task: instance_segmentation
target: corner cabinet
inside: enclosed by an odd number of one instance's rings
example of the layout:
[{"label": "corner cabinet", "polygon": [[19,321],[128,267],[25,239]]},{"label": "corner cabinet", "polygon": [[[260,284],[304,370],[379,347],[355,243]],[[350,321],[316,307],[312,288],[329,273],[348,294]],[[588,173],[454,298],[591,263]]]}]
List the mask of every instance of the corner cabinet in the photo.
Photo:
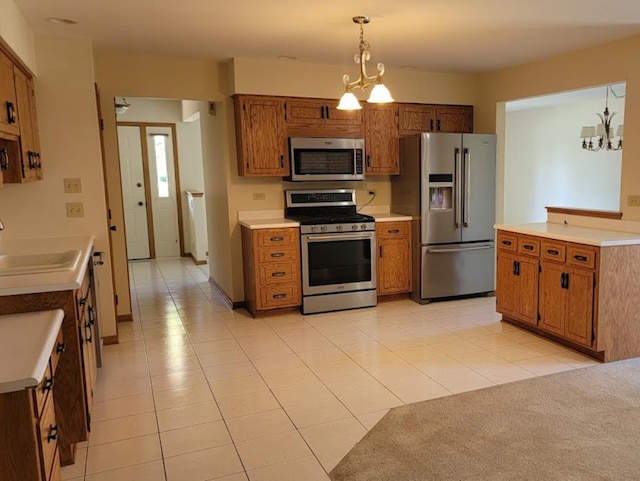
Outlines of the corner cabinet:
[{"label": "corner cabinet", "polygon": [[400,173],[399,166],[399,149],[398,104],[365,104],[364,109],[365,156],[365,169],[366,175],[396,175]]},{"label": "corner cabinet", "polygon": [[242,226],[242,245],[245,300],[245,307],[254,317],[275,309],[301,306],[300,244],[300,231],[298,227],[266,229],[251,229]]},{"label": "corner cabinet", "polygon": [[380,222],[376,224],[376,239],[378,248],[377,269],[377,296],[406,293],[411,292],[411,266],[412,257],[411,242],[411,221],[401,221],[399,222]]},{"label": "corner cabinet", "polygon": [[285,121],[285,106],[283,98],[235,95],[233,98],[234,102],[238,166],[238,172],[240,176],[286,176],[289,172],[289,160],[287,142],[287,133]]},{"label": "corner cabinet", "polygon": [[42,179],[42,166],[33,79],[15,62],[7,55],[0,50],[0,170],[4,183],[25,183]]},{"label": "corner cabinet", "polygon": [[55,416],[58,428],[57,445],[61,465],[74,464],[75,444],[87,440],[91,420],[90,415],[92,407],[97,369],[96,360],[96,344],[100,342],[95,336],[96,322],[95,301],[91,287],[91,280],[92,265],[87,267],[80,289],[0,296],[0,314],[11,314],[58,309],[62,309],[64,313],[61,330],[65,345],[65,352],[57,364],[55,391]]}]

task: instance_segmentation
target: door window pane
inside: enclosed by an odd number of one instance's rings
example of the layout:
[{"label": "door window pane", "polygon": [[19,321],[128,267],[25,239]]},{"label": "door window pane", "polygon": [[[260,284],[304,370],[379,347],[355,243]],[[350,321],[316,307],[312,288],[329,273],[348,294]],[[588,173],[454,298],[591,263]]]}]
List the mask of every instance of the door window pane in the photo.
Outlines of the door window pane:
[{"label": "door window pane", "polygon": [[154,152],[156,172],[158,195],[159,198],[169,198],[169,193],[168,174],[167,169],[166,136],[159,134],[153,134]]}]

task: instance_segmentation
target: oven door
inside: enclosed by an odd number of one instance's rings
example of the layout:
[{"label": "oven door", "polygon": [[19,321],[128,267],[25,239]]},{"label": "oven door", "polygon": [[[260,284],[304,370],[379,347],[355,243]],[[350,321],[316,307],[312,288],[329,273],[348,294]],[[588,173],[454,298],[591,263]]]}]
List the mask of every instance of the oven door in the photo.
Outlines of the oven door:
[{"label": "oven door", "polygon": [[376,255],[375,232],[361,232],[357,233],[317,234],[302,235],[302,273],[303,295],[310,295],[336,293],[372,289],[376,289]]}]

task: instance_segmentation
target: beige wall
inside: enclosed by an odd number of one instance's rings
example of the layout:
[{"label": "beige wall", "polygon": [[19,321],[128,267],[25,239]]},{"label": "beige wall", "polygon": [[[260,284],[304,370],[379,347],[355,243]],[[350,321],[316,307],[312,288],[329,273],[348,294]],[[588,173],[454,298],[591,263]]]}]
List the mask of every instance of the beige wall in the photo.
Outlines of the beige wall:
[{"label": "beige wall", "polygon": [[[637,160],[640,156],[640,136],[636,135],[640,130],[640,60],[640,36],[635,36],[630,38],[524,65],[493,72],[478,76],[478,98],[475,111],[475,124],[477,132],[495,132],[496,121],[502,115],[498,108],[505,109],[500,102],[551,93],[613,83],[626,80],[625,117],[625,143],[622,155],[621,208],[625,220],[640,220],[640,207],[627,207],[627,195],[640,194],[640,164]],[[504,159],[499,157],[498,172]],[[503,131],[498,130],[499,143]]]},{"label": "beige wall", "polygon": [[[52,36],[38,35],[34,38],[39,73],[35,83],[42,156],[44,180],[24,185],[6,185],[0,191],[0,213],[7,229],[2,234],[8,238],[37,237],[52,237],[91,234],[96,238],[95,249],[105,253],[105,265],[98,270],[101,336],[113,336],[116,332],[111,277],[105,201],[97,113],[94,86],[93,57],[91,41]],[[64,194],[63,179],[68,177],[81,177],[83,194]],[[85,216],[81,218],[67,218],[65,202],[83,202]]]},{"label": "beige wall", "polygon": [[0,42],[4,43],[24,64],[33,74],[37,73],[36,64],[36,57],[33,34],[22,14],[18,9],[13,0],[0,0]]}]

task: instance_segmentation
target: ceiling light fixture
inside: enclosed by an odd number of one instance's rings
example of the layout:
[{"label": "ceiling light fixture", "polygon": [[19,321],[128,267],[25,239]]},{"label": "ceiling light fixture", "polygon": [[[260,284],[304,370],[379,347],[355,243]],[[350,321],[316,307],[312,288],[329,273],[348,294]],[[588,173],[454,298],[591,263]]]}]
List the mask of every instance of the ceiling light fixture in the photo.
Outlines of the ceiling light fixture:
[{"label": "ceiling light fixture", "polygon": [[[582,144],[582,148],[589,151],[596,152],[602,149],[609,150],[621,150],[623,146],[623,136],[624,128],[623,124],[619,124],[614,136],[614,129],[611,122],[617,112],[610,113],[608,107],[608,98],[610,90],[614,98],[624,98],[624,95],[617,95],[613,90],[611,86],[606,86],[606,93],[605,109],[603,114],[595,114],[600,118],[601,123],[595,126],[582,126],[580,137],[583,139]],[[594,145],[592,138],[597,136],[597,143]],[[615,136],[619,137],[616,143]]]},{"label": "ceiling light fixture", "polygon": [[122,102],[118,102],[116,98],[115,103],[115,111],[116,115],[119,115],[124,113],[128,110],[131,105],[132,104],[127,103],[126,99],[122,96]]},{"label": "ceiling light fixture", "polygon": [[366,61],[370,60],[370,44],[364,38],[363,25],[370,23],[370,18],[365,16],[357,16],[353,18],[353,22],[360,25],[360,33],[359,52],[354,55],[354,62],[360,65],[360,75],[358,79],[352,82],[349,81],[349,75],[345,74],[343,80],[345,87],[345,92],[341,98],[337,109],[342,110],[357,110],[362,108],[358,100],[352,91],[353,89],[358,88],[364,90],[373,84],[373,88],[367,101],[371,103],[389,103],[394,101],[388,89],[383,83],[382,77],[386,67],[381,63],[377,64],[378,75],[370,77],[366,75]]}]

